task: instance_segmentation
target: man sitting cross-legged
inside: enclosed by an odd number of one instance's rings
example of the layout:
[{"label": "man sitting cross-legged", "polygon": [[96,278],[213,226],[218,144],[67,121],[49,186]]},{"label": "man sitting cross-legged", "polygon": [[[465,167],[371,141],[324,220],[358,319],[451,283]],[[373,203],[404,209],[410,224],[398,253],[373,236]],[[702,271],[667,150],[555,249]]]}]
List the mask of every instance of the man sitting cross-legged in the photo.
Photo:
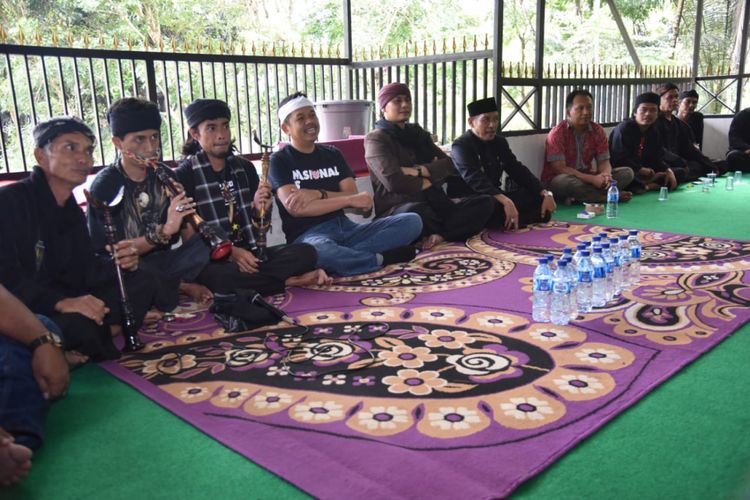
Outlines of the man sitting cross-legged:
[{"label": "man sitting cross-legged", "polygon": [[629,201],[633,194],[627,190],[634,177],[633,170],[626,166],[620,166],[613,169],[610,160],[610,155],[606,133],[601,125],[592,121],[593,109],[593,96],[586,90],[571,91],[566,98],[566,110],[567,118],[552,129],[545,140],[545,161],[542,174],[542,181],[547,184],[558,199],[564,202],[604,202],[612,180],[616,180],[620,193],[620,201]]},{"label": "man sitting cross-legged", "polygon": [[630,167],[636,176],[630,187],[636,195],[648,190],[657,190],[666,185],[671,190],[677,189],[678,181],[675,172],[664,162],[664,149],[662,141],[654,125],[658,117],[660,98],[656,93],[647,92],[636,96],[632,117],[625,120],[616,126],[610,135],[610,152],[613,163]]},{"label": "man sitting cross-legged", "polygon": [[[147,165],[146,160],[159,158],[161,117],[156,104],[142,99],[126,98],[117,101],[110,106],[107,115],[112,133],[112,141],[118,153],[118,159],[98,173],[91,186],[91,194],[100,201],[110,202],[123,188],[123,200],[111,209],[116,228],[121,235],[133,240],[133,248],[141,256],[140,267],[152,274],[159,280],[160,291],[155,306],[157,311],[166,312],[176,308],[178,289],[200,302],[209,301],[212,296],[208,289],[194,283],[196,277],[209,261],[209,248],[196,233],[187,227],[182,232],[182,244],[176,249],[169,248],[179,239],[184,217],[194,212],[192,201],[183,194],[170,198],[152,168]],[[90,206],[88,212],[89,229],[95,246],[100,252],[105,246],[103,213],[96,207]]]},{"label": "man sitting cross-legged", "polygon": [[0,284],[0,487],[18,483],[31,469],[32,450],[36,450],[42,445],[44,423],[50,402],[64,395],[69,381],[68,367],[59,344],[59,338],[48,330],[46,326],[25,306],[4,287]]},{"label": "man sitting cross-legged", "polygon": [[[94,135],[90,128],[76,118],[60,117],[38,124],[34,131],[35,144],[34,155],[38,163],[30,176],[14,184],[0,188],[0,281],[34,313],[46,315],[61,329],[65,350],[79,352],[95,361],[120,357],[112,342],[111,335],[121,329],[119,299],[113,264],[108,256],[103,259],[95,253],[87,229],[84,215],[72,195],[73,189],[85,181],[93,166]],[[138,327],[155,296],[156,285],[151,274],[136,270],[140,261],[133,241],[125,239],[115,244],[116,258],[123,274]]]},{"label": "man sitting cross-legged", "polygon": [[352,171],[337,148],[316,144],[320,127],[312,102],[303,94],[298,93],[284,99],[280,104],[278,114],[282,129],[290,138],[291,143],[271,156],[269,178],[277,196],[282,225],[288,242],[309,243],[318,251],[318,265],[327,271],[344,276],[373,272],[385,265],[410,260],[416,255],[416,249],[410,246],[421,233],[422,223],[418,214],[407,213],[381,218],[369,223],[357,224],[346,217],[343,210],[349,208],[370,211],[374,202],[369,194],[358,192]]},{"label": "man sitting cross-legged", "polygon": [[[518,160],[511,150],[508,142],[499,131],[499,113],[495,98],[490,97],[473,102],[467,106],[469,130],[453,142],[451,151],[452,157],[461,178],[448,185],[448,194],[452,196],[461,196],[468,192],[493,196],[494,209],[487,225],[494,228],[502,227],[509,231],[538,222],[547,222],[556,208],[553,194],[543,188],[540,182],[529,169]],[[505,190],[501,185],[506,173]]]},{"label": "man sitting cross-legged", "polygon": [[187,194],[196,201],[198,213],[206,221],[222,228],[229,236],[233,244],[231,256],[227,261],[210,263],[196,279],[215,292],[230,293],[237,289],[253,289],[265,295],[283,292],[285,286],[322,285],[328,284],[330,280],[322,269],[315,270],[317,255],[313,246],[305,244],[291,244],[279,249],[275,248],[268,249],[266,262],[260,262],[253,252],[255,242],[252,227],[253,212],[263,206],[270,211],[272,202],[269,184],[260,181],[253,164],[233,154],[233,144],[230,123],[231,115],[229,107],[224,101],[209,99],[198,99],[186,107],[184,111],[190,130],[190,137],[182,149],[186,157],[177,168],[176,173]]}]

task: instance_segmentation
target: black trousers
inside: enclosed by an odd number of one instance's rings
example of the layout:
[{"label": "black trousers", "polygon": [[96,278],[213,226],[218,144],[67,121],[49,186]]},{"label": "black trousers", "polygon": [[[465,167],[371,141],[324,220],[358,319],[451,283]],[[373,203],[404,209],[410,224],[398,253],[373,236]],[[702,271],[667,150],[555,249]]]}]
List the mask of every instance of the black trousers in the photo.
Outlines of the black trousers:
[{"label": "black trousers", "polygon": [[[74,350],[80,352],[96,362],[119,358],[120,354],[112,342],[110,325],[121,325],[123,317],[121,299],[114,269],[109,266],[98,277],[96,283],[92,283],[88,293],[102,300],[111,311],[104,317],[104,324],[100,326],[88,318],[78,313],[60,313],[48,317],[59,326],[62,331],[65,350]],[[147,311],[157,300],[160,288],[159,280],[154,274],[142,270],[123,272],[125,287],[133,313],[136,327],[140,327]],[[82,293],[70,293],[70,297],[80,296]]]},{"label": "black trousers", "polygon": [[731,150],[727,155],[726,159],[729,167],[729,171],[733,172],[735,171],[750,172],[750,156],[744,152],[739,150]]},{"label": "black trousers", "polygon": [[[519,190],[504,194],[513,201],[519,214],[519,228],[523,228],[530,224],[549,221],[552,214],[548,214],[544,217],[541,216],[541,208],[543,199],[538,193],[528,193],[527,191]],[[494,205],[494,209],[493,214],[487,223],[487,227],[495,229],[503,228],[505,223],[506,215],[503,205],[493,197]]]},{"label": "black trousers", "polygon": [[421,217],[423,224],[422,237],[437,234],[443,237],[446,241],[463,241],[478,233],[484,228],[494,209],[494,199],[488,195],[474,195],[454,201],[446,197],[447,202],[443,201],[439,203],[421,202],[413,202],[405,203],[396,207],[390,214],[411,213],[417,213]]},{"label": "black trousers", "polygon": [[285,282],[288,278],[306,273],[315,269],[318,255],[313,246],[306,244],[290,244],[283,247],[268,248],[268,261],[260,265],[258,273],[248,273],[240,271],[236,263],[227,260],[209,263],[197,277],[196,282],[203,284],[215,293],[232,293],[239,289],[245,290],[252,289],[263,295],[271,295],[283,292],[285,288]]}]

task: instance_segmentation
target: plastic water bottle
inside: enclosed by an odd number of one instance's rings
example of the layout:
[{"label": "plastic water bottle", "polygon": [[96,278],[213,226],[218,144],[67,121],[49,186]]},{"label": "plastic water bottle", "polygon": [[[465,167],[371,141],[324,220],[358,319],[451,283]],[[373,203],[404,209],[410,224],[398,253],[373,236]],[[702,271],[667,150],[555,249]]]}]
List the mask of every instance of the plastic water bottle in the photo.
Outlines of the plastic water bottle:
[{"label": "plastic water bottle", "polygon": [[611,251],[614,259],[613,278],[613,297],[616,298],[620,296],[622,291],[623,283],[622,276],[623,278],[622,267],[622,253],[618,238],[614,237],[609,239]]},{"label": "plastic water bottle", "polygon": [[593,268],[591,263],[590,254],[588,250],[581,251],[581,257],[576,268],[577,274],[576,297],[577,309],[579,313],[587,313],[591,311],[592,307],[593,277]]},{"label": "plastic water bottle", "polygon": [[624,290],[629,287],[630,279],[630,265],[631,261],[630,254],[630,248],[627,241],[628,235],[622,233],[619,237],[620,252],[621,258],[622,277],[621,284],[621,289]]},{"label": "plastic water bottle", "polygon": [[614,296],[614,260],[609,241],[605,242],[602,242],[602,256],[605,262],[606,276],[606,281],[605,296],[607,301],[611,301]]},{"label": "plastic water bottle", "polygon": [[618,214],[619,192],[616,181],[612,180],[609,188],[607,193],[606,218],[611,219],[617,218]]},{"label": "plastic water bottle", "polygon": [[641,252],[642,248],[637,235],[639,231],[635,230],[630,230],[628,240],[630,251],[631,262],[630,265],[630,286],[636,286],[640,281],[640,268]]},{"label": "plastic water bottle", "polygon": [[554,272],[556,268],[555,263],[555,259],[554,255],[550,254],[546,254],[545,257],[547,261],[547,265],[548,265],[550,271],[550,275]]},{"label": "plastic water bottle", "polygon": [[568,247],[564,247],[566,248],[563,248],[561,258],[567,258],[572,259],[573,255],[572,248]]},{"label": "plastic water bottle", "polygon": [[592,252],[597,248],[601,248],[601,243],[602,237],[598,235],[592,237],[590,251]]},{"label": "plastic water bottle", "polygon": [[550,305],[552,290],[552,274],[549,268],[547,258],[538,258],[538,264],[533,273],[533,292],[532,319],[536,322],[550,322]]},{"label": "plastic water bottle", "polygon": [[592,307],[603,307],[606,303],[606,269],[604,259],[602,255],[602,247],[595,248],[591,260],[593,270],[592,299]]},{"label": "plastic water bottle", "polygon": [[551,309],[550,318],[552,323],[556,325],[568,325],[570,317],[570,287],[567,269],[568,262],[565,259],[558,262],[557,268],[553,274],[553,290],[551,304]]},{"label": "plastic water bottle", "polygon": [[565,268],[567,274],[568,284],[570,289],[569,292],[569,315],[571,321],[576,320],[578,315],[577,304],[577,276],[576,269],[572,262],[572,257],[565,256],[560,260],[564,260],[568,263]]},{"label": "plastic water bottle", "polygon": [[580,243],[582,244],[578,244],[576,248],[576,252],[573,257],[572,261],[573,261],[574,268],[577,269],[577,267],[579,263],[582,256],[583,251],[588,249],[588,245],[585,243]]}]

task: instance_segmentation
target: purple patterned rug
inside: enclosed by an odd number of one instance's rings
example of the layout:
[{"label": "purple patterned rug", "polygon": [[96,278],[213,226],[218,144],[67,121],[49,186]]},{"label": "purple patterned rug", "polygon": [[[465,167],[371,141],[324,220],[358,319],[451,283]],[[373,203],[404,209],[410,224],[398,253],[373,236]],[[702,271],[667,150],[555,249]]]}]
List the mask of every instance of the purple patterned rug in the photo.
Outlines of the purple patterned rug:
[{"label": "purple patterned rug", "polygon": [[293,289],[273,299],[310,331],[284,324],[240,334],[226,334],[207,311],[186,306],[175,322],[159,324],[142,332],[146,350],[103,365],[107,370],[212,437],[316,497],[333,498],[445,497],[482,498],[507,496],[524,481],[546,468],[564,453],[750,319],[750,242],[655,232],[640,232],[645,251],[640,285],[615,301],[563,327],[531,322],[531,275],[536,257],[586,240],[600,231],[622,232],[608,227],[556,222],[511,234],[488,232],[463,244],[444,245],[404,266],[395,266],[378,273],[339,280],[329,289]]}]

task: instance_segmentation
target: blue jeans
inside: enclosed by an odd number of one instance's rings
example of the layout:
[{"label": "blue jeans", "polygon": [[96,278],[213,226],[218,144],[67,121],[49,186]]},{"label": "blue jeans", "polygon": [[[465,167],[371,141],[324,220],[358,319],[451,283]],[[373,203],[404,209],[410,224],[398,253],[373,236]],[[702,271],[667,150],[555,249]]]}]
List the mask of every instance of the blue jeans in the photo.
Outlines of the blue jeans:
[{"label": "blue jeans", "polygon": [[310,228],[296,239],[294,243],[306,243],[314,246],[318,253],[318,266],[337,275],[348,276],[376,271],[381,267],[377,255],[385,251],[410,244],[420,236],[422,225],[420,216],[411,212],[382,218],[363,224],[354,223],[345,216],[339,216]]}]

